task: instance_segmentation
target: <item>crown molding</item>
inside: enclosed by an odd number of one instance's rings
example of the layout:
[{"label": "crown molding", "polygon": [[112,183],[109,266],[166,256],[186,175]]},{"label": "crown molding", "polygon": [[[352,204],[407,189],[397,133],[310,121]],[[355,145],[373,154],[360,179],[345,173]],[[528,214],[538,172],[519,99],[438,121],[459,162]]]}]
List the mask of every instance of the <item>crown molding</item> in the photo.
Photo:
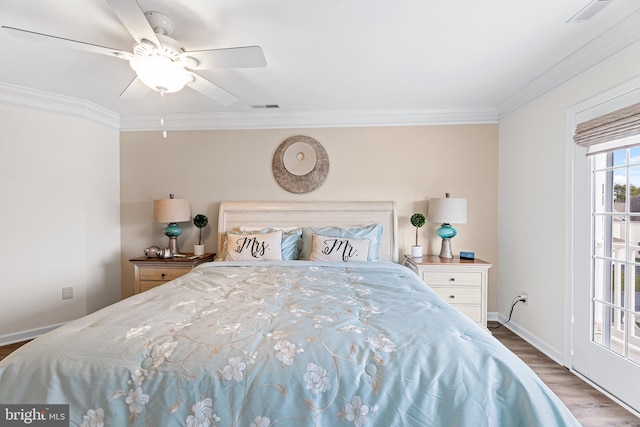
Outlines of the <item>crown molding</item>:
[{"label": "crown molding", "polygon": [[[595,66],[620,52],[640,40],[640,9],[624,19],[607,31],[583,46],[536,78],[509,97],[498,103],[497,107],[499,119],[502,119],[556,88],[564,84]],[[583,24],[569,24],[573,25],[585,25]]]},{"label": "crown molding", "polygon": [[[452,107],[424,110],[354,111],[310,111],[302,112],[255,110],[240,112],[216,112],[160,114],[119,114],[88,101],[15,85],[0,82],[0,104],[4,104],[85,118],[106,126],[124,131],[175,130],[215,130],[248,129],[303,128],[339,127],[440,125],[449,124],[475,124],[498,123],[498,112],[494,106],[464,107]],[[165,127],[160,126],[160,117],[164,117]]]},{"label": "crown molding", "polygon": [[[214,112],[165,114],[165,129],[172,130],[303,128],[385,126],[408,126],[446,124],[474,124],[495,123],[630,46],[640,40],[640,10],[637,10],[607,31],[582,47],[511,95],[494,106],[460,107],[450,107],[421,110],[356,111],[346,110],[296,112],[283,110],[251,110],[240,112]],[[160,130],[160,114],[120,114],[85,100],[0,82],[0,104],[12,105],[85,118],[100,124],[123,131]]]},{"label": "crown molding", "polygon": [[98,105],[85,100],[24,87],[0,82],[0,104],[10,105],[20,107],[84,118],[108,127],[120,129],[120,119],[119,114]]},{"label": "crown molding", "polygon": [[298,112],[257,110],[234,113],[216,113],[164,114],[164,128],[160,124],[161,115],[157,114],[121,115],[121,131],[175,130],[214,130],[247,129],[304,128],[385,126],[406,126],[456,124],[476,124],[497,123],[498,115],[495,106],[483,106],[474,108],[448,108],[424,110],[360,111],[341,110],[331,111],[312,111]]}]

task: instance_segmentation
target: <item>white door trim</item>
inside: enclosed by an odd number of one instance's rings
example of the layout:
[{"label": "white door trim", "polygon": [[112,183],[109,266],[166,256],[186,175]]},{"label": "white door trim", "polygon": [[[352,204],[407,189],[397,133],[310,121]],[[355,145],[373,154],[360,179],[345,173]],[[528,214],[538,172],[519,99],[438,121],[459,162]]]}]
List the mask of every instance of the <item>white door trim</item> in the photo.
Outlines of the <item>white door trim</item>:
[{"label": "white door trim", "polygon": [[[585,174],[585,164],[583,160],[587,150],[577,146],[573,141],[573,135],[577,123],[617,110],[633,103],[640,102],[640,76],[588,99],[567,109],[566,116],[566,144],[565,148],[566,162],[565,190],[567,195],[565,202],[566,257],[565,311],[571,315],[565,317],[564,332],[566,339],[564,345],[564,364],[583,379],[585,376],[575,371],[574,366],[575,331],[573,321],[576,310],[574,299],[575,295],[574,288],[577,282],[584,281],[584,276],[579,281],[576,275],[576,264],[583,255],[578,252],[574,241],[580,237],[575,234],[576,221],[580,221],[581,216],[576,217],[576,189],[586,185],[590,189],[590,183],[578,182],[576,178]],[[638,409],[634,410],[609,393],[604,392],[611,398],[636,414]],[[600,387],[591,380],[585,379],[590,383],[602,391]],[[591,278],[589,272],[586,277]]]}]

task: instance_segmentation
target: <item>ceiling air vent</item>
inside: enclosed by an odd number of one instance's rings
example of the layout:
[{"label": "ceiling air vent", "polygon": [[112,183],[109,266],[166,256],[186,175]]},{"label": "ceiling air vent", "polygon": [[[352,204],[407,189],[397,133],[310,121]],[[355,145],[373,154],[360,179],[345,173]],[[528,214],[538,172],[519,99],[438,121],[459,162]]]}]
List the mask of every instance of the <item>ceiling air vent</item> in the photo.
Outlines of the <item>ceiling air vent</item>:
[{"label": "ceiling air vent", "polygon": [[278,104],[262,104],[260,105],[251,105],[251,108],[256,109],[278,109],[280,108]]},{"label": "ceiling air vent", "polygon": [[614,0],[593,0],[571,18],[566,23],[577,23],[584,22],[589,20],[598,13],[605,7],[610,4]]}]

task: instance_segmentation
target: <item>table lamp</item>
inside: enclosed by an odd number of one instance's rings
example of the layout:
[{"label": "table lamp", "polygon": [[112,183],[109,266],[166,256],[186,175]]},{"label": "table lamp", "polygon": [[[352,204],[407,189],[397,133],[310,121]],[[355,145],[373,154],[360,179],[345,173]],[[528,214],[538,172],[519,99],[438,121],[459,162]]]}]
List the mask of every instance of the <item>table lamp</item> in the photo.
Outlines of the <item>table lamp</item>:
[{"label": "table lamp", "polygon": [[177,239],[178,236],[182,234],[182,228],[176,223],[191,221],[191,214],[189,202],[185,199],[175,199],[172,193],[169,199],[157,199],[153,201],[154,211],[154,216],[157,222],[164,223],[168,223],[168,226],[163,230],[165,235],[169,238],[169,247],[171,254],[175,254],[179,253]]},{"label": "table lamp", "polygon": [[429,222],[441,223],[440,227],[437,231],[438,236],[442,238],[442,244],[439,258],[454,258],[451,249],[450,239],[456,236],[457,232],[451,225],[452,223],[457,224],[463,224],[467,222],[467,204],[466,199],[460,198],[450,198],[450,193],[446,193],[446,197],[430,199],[427,214]]}]

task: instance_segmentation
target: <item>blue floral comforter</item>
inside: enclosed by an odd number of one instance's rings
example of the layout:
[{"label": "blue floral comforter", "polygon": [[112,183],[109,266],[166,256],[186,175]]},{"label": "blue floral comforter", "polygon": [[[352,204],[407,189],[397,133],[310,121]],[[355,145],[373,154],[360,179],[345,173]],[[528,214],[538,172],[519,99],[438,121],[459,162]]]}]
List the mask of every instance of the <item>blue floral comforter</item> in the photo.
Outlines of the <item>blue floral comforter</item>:
[{"label": "blue floral comforter", "polygon": [[568,410],[528,367],[490,335],[438,297],[405,267],[389,263],[318,263],[302,261],[263,263],[239,263],[219,262],[203,264],[185,276],[70,323],[27,344],[0,363],[0,403],[70,404],[70,426],[187,426],[191,427],[236,426],[250,427],[287,426],[579,426]]}]

